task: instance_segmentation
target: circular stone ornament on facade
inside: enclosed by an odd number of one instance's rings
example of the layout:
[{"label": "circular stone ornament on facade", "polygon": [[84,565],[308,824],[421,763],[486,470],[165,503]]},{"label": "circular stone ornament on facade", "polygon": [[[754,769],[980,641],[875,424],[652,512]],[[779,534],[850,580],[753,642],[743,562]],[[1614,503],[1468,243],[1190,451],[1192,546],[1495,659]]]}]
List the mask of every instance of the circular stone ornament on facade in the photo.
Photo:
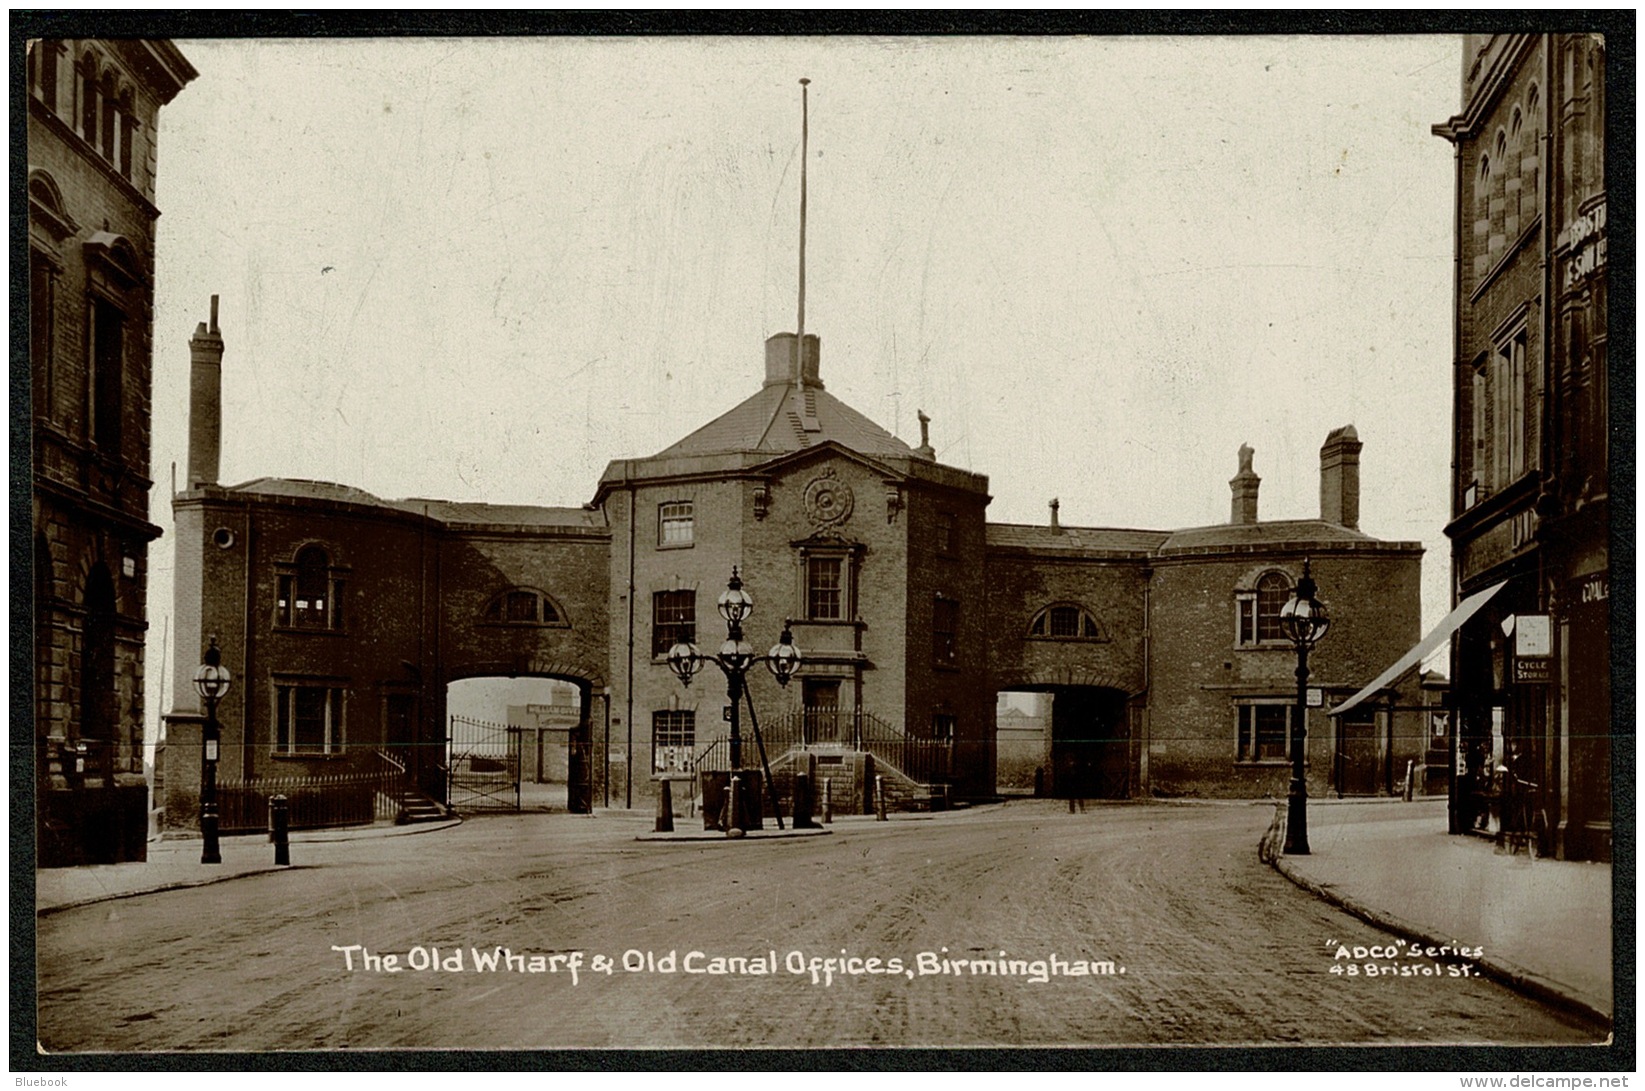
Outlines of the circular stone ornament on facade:
[{"label": "circular stone ornament on facade", "polygon": [[806,487],[804,495],[805,508],[810,521],[820,527],[840,526],[850,518],[854,505],[854,495],[849,485],[828,473],[812,480]]}]

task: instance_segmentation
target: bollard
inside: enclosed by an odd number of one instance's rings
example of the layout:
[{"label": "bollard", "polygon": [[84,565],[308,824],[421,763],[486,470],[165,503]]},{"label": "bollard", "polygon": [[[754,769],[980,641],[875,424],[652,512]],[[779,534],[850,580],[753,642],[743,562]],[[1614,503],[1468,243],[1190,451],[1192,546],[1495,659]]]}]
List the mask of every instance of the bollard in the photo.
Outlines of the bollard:
[{"label": "bollard", "polygon": [[1403,787],[1403,800],[1406,802],[1411,802],[1413,798],[1414,784],[1413,786],[1414,774],[1414,760],[1408,760]]},{"label": "bollard", "polygon": [[875,780],[876,810],[876,821],[888,821],[886,810],[884,780],[883,775],[876,775]]},{"label": "bollard", "polygon": [[822,823],[827,824],[832,824],[831,783],[832,778],[824,777],[822,783]]},{"label": "bollard", "polygon": [[741,778],[735,775],[729,777],[728,788],[728,797],[726,807],[727,820],[726,825],[726,836],[733,839],[744,837],[745,831],[740,827],[739,798],[741,787]]},{"label": "bollard", "polygon": [[285,795],[279,794],[269,798],[271,839],[274,845],[274,861],[277,866],[290,866],[289,839],[289,801]]},{"label": "bollard", "polygon": [[815,823],[812,816],[811,780],[809,774],[801,772],[795,775],[793,793],[793,829],[815,829]]},{"label": "bollard", "polygon": [[674,832],[671,785],[671,781],[666,778],[660,781],[657,812],[655,821],[654,832]]}]

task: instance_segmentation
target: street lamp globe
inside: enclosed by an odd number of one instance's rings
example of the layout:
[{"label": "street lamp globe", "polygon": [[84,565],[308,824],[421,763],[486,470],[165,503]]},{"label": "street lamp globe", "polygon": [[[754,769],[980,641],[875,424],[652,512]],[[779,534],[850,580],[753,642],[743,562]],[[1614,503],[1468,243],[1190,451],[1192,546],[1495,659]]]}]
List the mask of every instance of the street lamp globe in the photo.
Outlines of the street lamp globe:
[{"label": "street lamp globe", "polygon": [[682,641],[674,644],[667,654],[667,665],[684,685],[689,686],[696,673],[703,668],[704,662],[699,650],[694,644]]},{"label": "street lamp globe", "polygon": [[221,654],[213,637],[204,656],[204,662],[195,672],[194,683],[201,697],[210,702],[216,702],[226,695],[231,685],[231,675],[228,669],[220,665]]},{"label": "street lamp globe", "polygon": [[752,599],[744,589],[735,566],[732,575],[728,582],[727,589],[718,599],[718,610],[721,615],[730,625],[737,626],[752,613],[753,603]]},{"label": "street lamp globe", "polygon": [[1317,587],[1310,574],[1309,563],[1305,559],[1303,574],[1291,596],[1280,610],[1280,625],[1287,638],[1298,648],[1310,648],[1325,636],[1330,624],[1327,607],[1316,598]]},{"label": "street lamp globe", "polygon": [[789,624],[786,621],[778,643],[770,649],[766,658],[766,663],[779,685],[786,687],[802,660],[802,654],[794,644]]},{"label": "street lamp globe", "polygon": [[719,660],[728,670],[740,676],[752,665],[755,655],[752,645],[746,639],[727,639],[719,648]]}]

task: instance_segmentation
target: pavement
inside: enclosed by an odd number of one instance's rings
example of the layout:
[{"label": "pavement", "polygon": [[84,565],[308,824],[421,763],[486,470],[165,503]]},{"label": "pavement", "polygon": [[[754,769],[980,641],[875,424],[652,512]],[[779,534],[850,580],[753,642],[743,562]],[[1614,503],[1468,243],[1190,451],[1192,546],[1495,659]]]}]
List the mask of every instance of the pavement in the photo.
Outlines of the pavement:
[{"label": "pavement", "polygon": [[1609,1024],[1614,1016],[1612,933],[1612,867],[1608,864],[1531,858],[1526,852],[1507,854],[1487,838],[1447,834],[1445,799],[1354,801],[1308,800],[1308,856],[1284,856],[1277,851],[1284,838],[1285,807],[1280,805],[1263,856],[1295,883],[1363,919],[1423,945],[1481,948],[1475,962],[1486,974],[1532,996]]},{"label": "pavement", "polygon": [[334,830],[295,832],[289,835],[294,865],[275,865],[274,849],[266,833],[220,837],[219,846],[220,864],[201,864],[202,842],[197,838],[154,840],[148,843],[147,861],[36,870],[36,914],[45,914],[105,900],[214,883],[252,875],[304,866],[298,845],[424,835],[460,824],[456,819],[423,823],[356,827]]},{"label": "pavement", "polygon": [[[1425,945],[1482,949],[1473,961],[1484,973],[1536,998],[1609,1024],[1614,1016],[1612,942],[1612,872],[1611,865],[1532,858],[1525,854],[1503,854],[1490,839],[1446,834],[1446,802],[1442,799],[1363,801],[1309,800],[1308,814],[1310,856],[1284,856],[1278,851],[1285,825],[1282,804],[1262,848],[1263,858],[1297,885],[1379,927]],[[199,840],[151,841],[147,862],[44,870],[37,872],[37,913],[44,914],[108,899],[218,882],[278,870],[266,834],[221,838],[222,864],[201,865]],[[305,867],[301,844],[428,835],[458,824],[455,820],[406,826],[379,826],[292,834],[293,860]],[[610,812],[633,820],[615,825],[614,835],[650,841],[726,841],[724,833],[700,830],[701,817],[677,817],[674,834],[636,831],[647,817],[636,812]],[[826,836],[832,826],[813,830],[755,831],[750,838]],[[873,816],[835,816],[836,826],[874,822]],[[892,815],[892,822],[930,821],[939,815]]]}]

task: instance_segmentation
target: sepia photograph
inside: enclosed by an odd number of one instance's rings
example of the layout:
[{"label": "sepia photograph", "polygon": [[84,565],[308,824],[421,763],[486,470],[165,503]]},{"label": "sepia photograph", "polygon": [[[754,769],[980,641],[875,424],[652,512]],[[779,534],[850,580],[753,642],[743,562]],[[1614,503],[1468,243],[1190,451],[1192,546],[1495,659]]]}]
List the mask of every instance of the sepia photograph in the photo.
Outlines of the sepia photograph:
[{"label": "sepia photograph", "polygon": [[[1613,654],[1611,556],[1632,570],[1632,525],[1613,526],[1612,478],[1632,489],[1632,337],[1608,352],[1607,50],[1623,49],[1622,111],[1632,126],[1632,17],[1530,31],[1517,20],[1442,33],[898,33],[629,33],[619,21],[569,34],[432,25],[327,36],[275,19],[234,35],[70,32],[37,12],[13,38],[13,930],[29,929],[32,960],[13,967],[13,1070],[47,1072],[135,1056],[154,1064],[405,1053],[410,1068],[460,1050],[471,1067],[748,1057],[779,1070],[977,1050],[974,1068],[1104,1056],[1106,1068],[1269,1066],[1292,1050],[1350,1047],[1353,1067],[1474,1068],[1632,1070],[1632,615]],[[1632,188],[1632,135],[1608,166]]]}]

